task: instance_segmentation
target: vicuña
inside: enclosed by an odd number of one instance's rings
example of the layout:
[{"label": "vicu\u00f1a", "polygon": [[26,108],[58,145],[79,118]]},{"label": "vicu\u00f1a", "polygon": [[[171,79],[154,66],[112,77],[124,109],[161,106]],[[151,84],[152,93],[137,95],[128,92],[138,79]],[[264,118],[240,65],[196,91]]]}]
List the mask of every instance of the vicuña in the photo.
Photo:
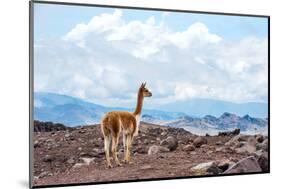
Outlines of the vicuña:
[{"label": "vicu\u00f1a", "polygon": [[137,100],[137,104],[134,112],[120,111],[116,111],[108,112],[103,118],[101,122],[101,128],[104,138],[104,145],[107,165],[110,169],[112,166],[110,160],[110,155],[109,151],[111,138],[112,140],[112,144],[111,148],[113,156],[117,165],[121,167],[117,154],[117,149],[119,137],[122,131],[123,135],[124,155],[124,163],[130,163],[131,156],[130,154],[133,138],[133,137],[138,135],[138,132],[143,104],[144,97],[151,97],[152,93],[145,87],[146,83],[142,83],[138,91]]}]

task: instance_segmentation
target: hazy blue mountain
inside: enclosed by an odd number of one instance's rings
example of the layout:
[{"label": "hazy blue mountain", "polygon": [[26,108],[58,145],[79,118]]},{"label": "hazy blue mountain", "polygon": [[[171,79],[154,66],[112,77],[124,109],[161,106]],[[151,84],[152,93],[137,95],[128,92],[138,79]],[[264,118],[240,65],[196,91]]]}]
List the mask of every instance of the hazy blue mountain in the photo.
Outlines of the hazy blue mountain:
[{"label": "hazy blue mountain", "polygon": [[240,116],[249,115],[253,117],[267,118],[268,116],[268,104],[266,103],[251,102],[247,103],[235,103],[218,100],[206,99],[190,99],[190,100],[183,102],[179,102],[160,106],[156,109],[169,109],[169,111],[174,111],[183,112],[189,115],[197,116],[198,117],[202,117],[206,115],[220,116],[221,115],[225,112],[230,112],[235,113],[235,114]]},{"label": "hazy blue mountain", "polygon": [[[210,100],[197,101],[195,100],[186,107],[187,110],[194,106],[194,111],[190,110],[190,114],[179,112],[174,112],[146,109],[143,110],[142,121],[163,125],[175,127],[182,127],[197,134],[204,133],[212,134],[214,132],[229,130],[236,128],[240,128],[243,131],[256,131],[267,130],[268,123],[267,118],[263,119],[262,118],[267,117],[265,113],[261,118],[257,118],[248,114],[241,116],[238,114],[244,111],[250,110],[250,107],[256,107],[260,108],[264,106],[251,104],[248,106],[243,103],[240,107],[243,111],[239,109],[237,104],[222,102],[217,102]],[[99,123],[102,117],[106,112],[114,110],[122,110],[133,111],[133,109],[120,108],[116,107],[107,107],[84,101],[83,100],[65,95],[39,92],[34,94],[34,120],[49,121],[56,123],[61,123],[68,126],[75,126]],[[224,112],[220,114],[221,109],[231,109],[237,111],[230,111],[233,113]],[[256,112],[262,112],[255,109],[252,111],[252,115]],[[206,114],[202,113],[204,108],[206,108]],[[209,112],[218,112],[212,114]],[[204,116],[200,116],[201,112]],[[216,106],[216,103],[221,105]],[[197,115],[195,116],[189,116],[191,115]]]},{"label": "hazy blue mountain", "polygon": [[158,119],[152,116],[148,116],[143,117],[144,121],[150,122],[151,123],[163,125],[173,127],[177,127],[184,128],[189,131],[196,134],[203,135],[207,133],[210,134],[216,134],[221,131],[231,131],[239,127],[242,133],[248,133],[253,134],[260,133],[267,134],[268,123],[268,119],[257,118],[251,117],[248,115],[241,117],[234,114],[229,113],[225,112],[221,116],[217,117],[209,115],[207,115],[201,118],[186,116],[179,117],[178,119],[165,121]]},{"label": "hazy blue mountain", "polygon": [[[103,115],[107,112],[114,110],[122,110],[133,111],[133,109],[129,109],[116,107],[107,107],[83,101],[83,100],[65,95],[51,93],[37,92],[34,96],[34,119],[42,121],[51,121],[57,123],[62,123],[68,126],[86,125],[87,124],[99,123]],[[160,120],[169,120],[176,119],[181,116],[185,115],[184,113],[170,112],[161,111],[157,110],[149,110],[143,109],[143,115],[146,114],[151,115]]]}]

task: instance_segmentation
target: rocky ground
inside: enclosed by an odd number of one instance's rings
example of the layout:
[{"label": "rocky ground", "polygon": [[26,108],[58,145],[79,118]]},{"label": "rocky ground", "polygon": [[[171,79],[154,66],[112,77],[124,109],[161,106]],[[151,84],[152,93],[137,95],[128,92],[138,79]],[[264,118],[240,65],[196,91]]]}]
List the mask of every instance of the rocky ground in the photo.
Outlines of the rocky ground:
[{"label": "rocky ground", "polygon": [[[99,125],[85,126],[72,129],[59,125],[59,129],[46,129],[45,124],[49,128],[52,123],[47,123],[37,122],[35,126],[34,139],[34,178],[33,182],[35,186],[95,182],[147,179],[159,178],[180,177],[199,175],[210,175],[255,172],[268,172],[268,140],[266,136],[259,135],[253,136],[241,135],[238,130],[232,132],[220,133],[216,136],[197,136],[183,129],[166,127],[144,123],[141,122],[139,136],[135,137],[133,144],[132,160],[133,164],[123,164],[118,168],[113,162],[113,168],[109,169],[106,167],[103,146],[103,140]],[[119,158],[123,159],[123,151],[122,142],[119,143]]]}]

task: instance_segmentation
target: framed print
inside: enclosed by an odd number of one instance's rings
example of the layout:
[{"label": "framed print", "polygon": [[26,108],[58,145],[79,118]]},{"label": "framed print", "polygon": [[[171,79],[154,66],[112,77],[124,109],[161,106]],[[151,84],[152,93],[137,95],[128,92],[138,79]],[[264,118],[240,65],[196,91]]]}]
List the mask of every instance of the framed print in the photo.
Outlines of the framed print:
[{"label": "framed print", "polygon": [[270,16],[178,10],[71,3],[39,1],[30,1],[30,188],[45,187],[172,179],[270,173],[270,108],[270,83],[269,79],[270,63]]}]

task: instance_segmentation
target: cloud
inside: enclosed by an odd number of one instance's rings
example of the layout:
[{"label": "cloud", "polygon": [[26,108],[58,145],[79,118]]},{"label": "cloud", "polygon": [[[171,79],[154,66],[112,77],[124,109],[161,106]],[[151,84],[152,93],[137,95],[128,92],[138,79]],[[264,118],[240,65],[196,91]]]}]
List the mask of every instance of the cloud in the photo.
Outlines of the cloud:
[{"label": "cloud", "polygon": [[[210,98],[236,102],[265,101],[267,96],[267,39],[253,37],[246,37],[238,41],[227,41],[223,37],[211,32],[205,23],[196,22],[188,26],[182,31],[176,31],[152,16],[143,21],[137,20],[125,21],[120,10],[115,10],[112,14],[106,13],[94,17],[87,23],[77,24],[73,29],[57,40],[44,40],[36,42],[35,51],[35,90],[57,92],[80,97],[94,102],[112,106],[132,106],[135,102],[136,92],[141,82],[146,81],[153,94],[153,98],[149,99],[151,106],[178,101],[183,101],[193,98]],[[165,15],[170,17],[173,15]]]}]

